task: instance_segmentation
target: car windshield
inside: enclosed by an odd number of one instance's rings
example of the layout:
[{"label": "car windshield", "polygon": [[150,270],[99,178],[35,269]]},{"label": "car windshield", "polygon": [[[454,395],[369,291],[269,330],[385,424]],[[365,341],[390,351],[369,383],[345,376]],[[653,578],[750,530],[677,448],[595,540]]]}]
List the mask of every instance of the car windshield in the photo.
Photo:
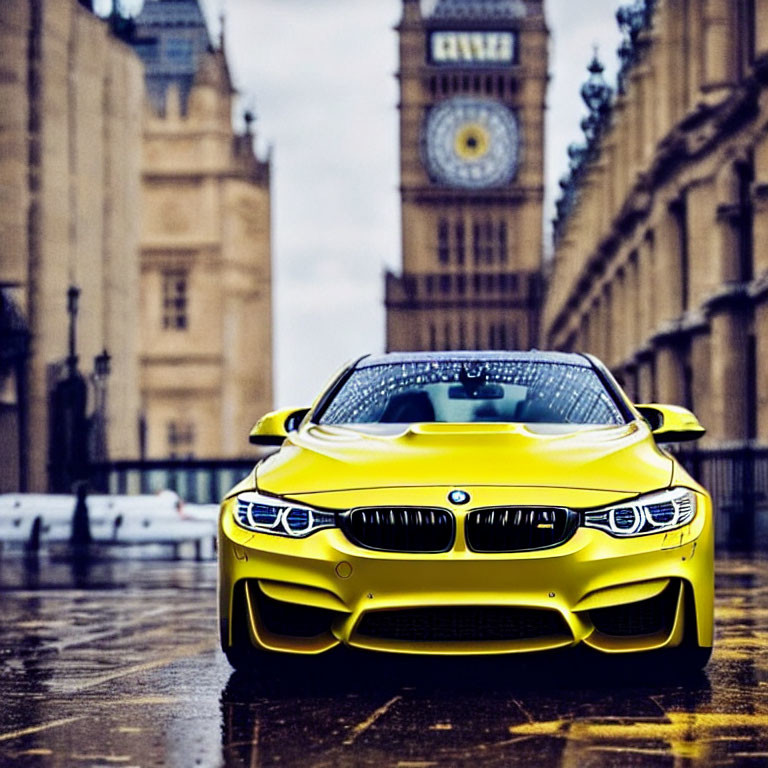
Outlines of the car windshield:
[{"label": "car windshield", "polygon": [[354,370],[321,414],[319,420],[320,424],[356,424],[433,422],[456,423],[498,422],[613,425],[625,423],[618,406],[595,372],[588,367],[557,362],[524,360],[475,360],[429,360],[370,365]]}]

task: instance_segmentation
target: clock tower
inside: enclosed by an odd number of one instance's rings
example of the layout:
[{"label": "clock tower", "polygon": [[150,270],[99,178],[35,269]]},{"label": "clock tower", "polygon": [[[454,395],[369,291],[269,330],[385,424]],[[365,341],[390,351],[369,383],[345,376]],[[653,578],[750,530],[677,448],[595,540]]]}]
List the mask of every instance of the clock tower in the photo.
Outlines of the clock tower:
[{"label": "clock tower", "polygon": [[400,26],[400,134],[403,274],[386,276],[387,350],[524,349],[536,344],[542,262],[544,117],[548,70],[548,34],[543,13],[543,0],[403,0],[404,10]]}]

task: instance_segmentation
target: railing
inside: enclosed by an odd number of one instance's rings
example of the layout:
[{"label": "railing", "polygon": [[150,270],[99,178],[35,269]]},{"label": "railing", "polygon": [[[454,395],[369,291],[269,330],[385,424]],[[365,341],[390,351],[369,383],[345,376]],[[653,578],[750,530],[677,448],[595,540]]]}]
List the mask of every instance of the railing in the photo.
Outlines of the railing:
[{"label": "railing", "polygon": [[766,547],[768,543],[768,448],[741,447],[730,449],[688,449],[676,451],[676,455],[686,468],[712,495],[715,512],[716,540],[718,546],[741,550],[752,550]]},{"label": "railing", "polygon": [[[732,449],[687,449],[676,451],[676,456],[686,468],[712,494],[715,511],[716,541],[719,547],[743,550],[768,547],[768,448],[741,447]],[[200,460],[118,461],[94,467],[92,483],[96,491],[112,494],[149,494],[164,489],[175,490],[187,503],[218,503],[225,493],[251,471],[255,463],[253,459],[208,461]]]},{"label": "railing", "polygon": [[149,494],[168,489],[175,491],[184,501],[203,504],[218,503],[227,491],[246,476],[256,464],[255,459],[223,460],[190,460],[117,461],[94,466],[91,479],[93,487],[99,492],[111,494]]}]

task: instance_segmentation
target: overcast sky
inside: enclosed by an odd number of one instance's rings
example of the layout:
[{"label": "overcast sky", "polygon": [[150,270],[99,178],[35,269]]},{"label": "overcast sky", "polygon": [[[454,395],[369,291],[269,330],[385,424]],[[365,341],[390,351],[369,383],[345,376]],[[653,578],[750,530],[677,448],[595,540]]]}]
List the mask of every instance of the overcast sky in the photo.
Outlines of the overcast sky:
[{"label": "overcast sky", "polygon": [[[213,27],[223,6],[226,10],[226,46],[235,83],[241,93],[241,105],[255,108],[260,150],[273,146],[273,238],[276,407],[307,404],[326,379],[347,359],[368,352],[381,352],[384,346],[383,276],[386,269],[400,269],[397,88],[393,75],[397,69],[397,37],[393,29],[401,13],[401,0],[206,0],[206,11]],[[598,45],[612,84],[619,36],[614,16],[620,0],[550,0],[546,5],[551,38],[547,155],[548,219],[559,180],[567,168],[566,145],[580,138],[579,123],[584,111],[578,92],[594,45]]]}]

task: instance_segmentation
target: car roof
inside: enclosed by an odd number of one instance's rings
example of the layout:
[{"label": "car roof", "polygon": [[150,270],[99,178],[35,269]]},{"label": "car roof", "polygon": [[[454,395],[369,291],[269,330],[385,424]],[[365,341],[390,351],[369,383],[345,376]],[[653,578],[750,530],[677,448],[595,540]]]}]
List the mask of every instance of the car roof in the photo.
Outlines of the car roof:
[{"label": "car roof", "polygon": [[358,361],[356,367],[363,368],[385,365],[393,365],[422,362],[461,362],[465,361],[482,362],[504,362],[508,361],[523,362],[541,362],[582,367],[587,368],[593,368],[589,358],[580,354],[543,351],[533,349],[529,351],[453,351],[431,352],[399,352],[365,356]]}]

